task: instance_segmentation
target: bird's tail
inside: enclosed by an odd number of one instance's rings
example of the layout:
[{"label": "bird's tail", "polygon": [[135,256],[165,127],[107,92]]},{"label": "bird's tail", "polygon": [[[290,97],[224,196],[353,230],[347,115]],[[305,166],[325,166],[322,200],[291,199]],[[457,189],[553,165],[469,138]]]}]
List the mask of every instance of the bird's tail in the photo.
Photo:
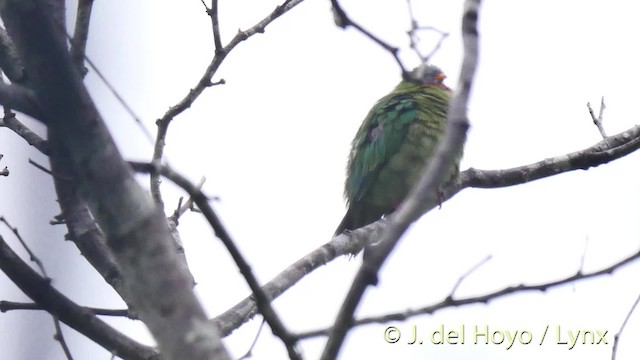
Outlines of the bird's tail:
[{"label": "bird's tail", "polygon": [[337,236],[341,234],[346,230],[350,230],[354,229],[353,225],[353,217],[352,213],[351,208],[349,208],[346,213],[342,220],[335,231],[333,237]]}]

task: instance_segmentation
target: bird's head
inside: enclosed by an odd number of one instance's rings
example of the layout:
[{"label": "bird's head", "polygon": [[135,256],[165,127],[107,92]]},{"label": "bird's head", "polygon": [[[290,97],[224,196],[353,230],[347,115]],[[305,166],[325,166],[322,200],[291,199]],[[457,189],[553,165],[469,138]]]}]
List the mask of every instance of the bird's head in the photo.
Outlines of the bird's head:
[{"label": "bird's head", "polygon": [[409,74],[409,80],[420,84],[427,85],[443,87],[443,88],[448,89],[443,83],[446,76],[440,68],[434,65],[427,64],[423,64],[413,69]]}]

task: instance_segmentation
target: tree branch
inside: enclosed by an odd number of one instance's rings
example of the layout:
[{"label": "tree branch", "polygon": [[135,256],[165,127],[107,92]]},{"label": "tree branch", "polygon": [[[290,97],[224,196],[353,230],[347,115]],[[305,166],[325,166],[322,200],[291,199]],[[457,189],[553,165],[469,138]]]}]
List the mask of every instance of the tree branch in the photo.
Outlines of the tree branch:
[{"label": "tree branch", "polygon": [[[194,88],[191,89],[185,97],[167,111],[162,118],[156,121],[158,128],[153,155],[152,162],[157,163],[161,163],[166,142],[166,137],[169,125],[174,118],[190,107],[204,90],[213,85],[220,84],[224,84],[224,79],[214,84],[212,79],[221,64],[228,54],[240,43],[246,40],[257,33],[263,33],[267,25],[305,0],[285,0],[281,5],[277,6],[275,10],[252,27],[244,31],[240,30],[226,46],[216,51],[212,59],[205,72]],[[150,186],[153,199],[162,209],[164,207],[160,190],[160,176],[156,173],[150,173]]]},{"label": "tree branch", "polygon": [[34,91],[17,83],[7,84],[0,80],[0,104],[44,122],[43,113]]},{"label": "tree branch", "polygon": [[612,349],[612,360],[616,360],[617,350],[620,338],[625,328],[628,321],[636,308],[640,302],[640,294],[636,299],[634,303],[627,314],[618,332],[615,334]]},{"label": "tree branch", "polygon": [[[138,320],[135,314],[131,312],[127,309],[109,309],[101,308],[85,307],[81,307],[85,310],[95,315],[108,316],[121,317],[125,317],[132,320]],[[37,303],[29,303],[15,302],[3,300],[0,300],[0,312],[4,313],[9,311],[20,310],[46,310],[45,308]]]},{"label": "tree branch", "polygon": [[601,165],[628,155],[640,148],[640,125],[637,125],[621,133],[609,137],[590,147],[583,150],[555,157],[549,158],[527,165],[501,170],[480,170],[472,168],[462,172],[454,184],[446,189],[444,194],[447,199],[466,187],[483,188],[498,188],[522,184],[547,177],[575,170],[584,170]]},{"label": "tree branch", "polygon": [[603,139],[607,137],[603,124],[603,114],[606,107],[604,100],[604,95],[601,99],[601,101],[599,115],[600,116],[596,117],[594,112],[589,101],[587,104],[588,110],[592,119],[593,123],[595,124],[599,131]]},{"label": "tree branch", "polygon": [[35,133],[25,125],[16,118],[16,114],[11,111],[8,106],[4,106],[4,112],[3,123],[0,125],[8,128],[21,137],[30,145],[34,147],[44,155],[49,155],[49,146],[47,141]]},{"label": "tree branch", "polygon": [[157,358],[158,354],[153,348],[139,344],[111,327],[97,317],[90,311],[76,304],[52,287],[49,280],[40,276],[17,256],[0,235],[0,269],[29,297],[45,310],[67,325],[81,333],[113,353],[126,359],[152,359]]},{"label": "tree branch", "polygon": [[72,170],[66,160],[70,155],[59,143],[58,139],[50,133],[51,154],[50,159],[52,173],[58,176],[53,176],[54,184],[62,217],[67,228],[68,232],[66,239],[72,241],[80,251],[82,255],[105,280],[123,299],[130,307],[130,295],[127,295],[122,272],[112,252],[109,248],[104,233],[95,221],[87,204],[79,190],[77,182],[72,176]]},{"label": "tree branch", "polygon": [[25,79],[24,66],[20,60],[14,45],[11,39],[4,28],[0,27],[0,67],[9,80],[13,83],[22,83]]},{"label": "tree branch", "polygon": [[406,80],[409,76],[409,73],[403,64],[399,57],[399,48],[393,46],[384,41],[351,19],[342,8],[337,0],[331,0],[333,15],[334,13],[334,19],[337,26],[345,29],[350,26],[354,27],[358,31],[374,42],[392,55],[394,59],[401,69],[402,78]]},{"label": "tree branch", "polygon": [[202,0],[201,1],[205,8],[207,15],[211,18],[213,38],[214,40],[215,52],[219,52],[222,48],[221,37],[219,27],[218,2],[218,0],[212,0],[211,8],[207,7],[206,3]]},{"label": "tree branch", "polygon": [[89,29],[93,0],[79,0],[78,2],[76,20],[73,39],[71,42],[70,55],[72,61],[82,77],[87,73],[87,69],[84,65],[84,61]]}]

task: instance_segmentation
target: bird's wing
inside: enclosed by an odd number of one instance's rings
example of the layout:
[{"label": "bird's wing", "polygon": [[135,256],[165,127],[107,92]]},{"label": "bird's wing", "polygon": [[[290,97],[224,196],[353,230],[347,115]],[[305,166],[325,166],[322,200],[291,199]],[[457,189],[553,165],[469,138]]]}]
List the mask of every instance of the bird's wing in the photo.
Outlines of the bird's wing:
[{"label": "bird's wing", "polygon": [[354,142],[348,165],[348,173],[345,194],[350,203],[356,202],[362,199],[378,176],[383,165],[392,156],[397,153],[406,136],[411,123],[416,119],[418,109],[415,99],[409,94],[392,94],[383,98],[372,108],[359,130]]}]

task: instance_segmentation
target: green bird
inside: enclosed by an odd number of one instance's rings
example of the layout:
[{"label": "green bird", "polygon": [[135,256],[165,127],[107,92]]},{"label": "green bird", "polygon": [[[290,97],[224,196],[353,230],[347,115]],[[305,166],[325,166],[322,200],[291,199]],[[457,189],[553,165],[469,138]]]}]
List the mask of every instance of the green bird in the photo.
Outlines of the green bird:
[{"label": "green bird", "polygon": [[[413,70],[408,78],[400,82],[392,92],[377,101],[364,120],[353,140],[346,170],[347,174],[344,193],[348,206],[347,212],[334,235],[338,235],[347,230],[353,230],[367,225],[396,210],[418,180],[427,162],[435,151],[437,144],[444,132],[451,90],[442,83],[446,77],[438,67],[424,64]],[[455,179],[459,170],[460,153],[443,180],[443,184]]]}]

